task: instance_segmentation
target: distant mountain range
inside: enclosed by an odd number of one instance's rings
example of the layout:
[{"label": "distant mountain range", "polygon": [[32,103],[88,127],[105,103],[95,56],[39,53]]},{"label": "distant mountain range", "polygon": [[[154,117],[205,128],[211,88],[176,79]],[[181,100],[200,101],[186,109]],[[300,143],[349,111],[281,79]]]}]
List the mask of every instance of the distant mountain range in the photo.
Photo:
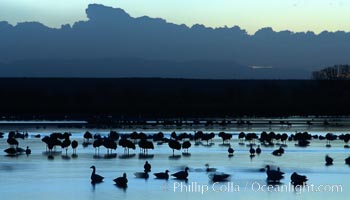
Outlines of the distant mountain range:
[{"label": "distant mountain range", "polygon": [[195,25],[191,27],[169,23],[162,19],[150,18],[146,16],[137,18],[130,17],[124,10],[95,4],[91,4],[86,10],[88,20],[76,22],[72,25],[63,25],[58,29],[47,27],[37,22],[24,22],[13,26],[6,22],[0,22],[0,77],[158,77],[181,78],[240,79],[309,79],[313,71],[336,64],[345,64],[350,63],[350,33],[344,32],[323,32],[317,35],[312,32],[298,33],[287,31],[275,32],[270,28],[264,28],[251,35],[237,26],[230,28],[209,28],[202,25]]},{"label": "distant mountain range", "polygon": [[171,61],[149,60],[133,58],[112,58],[108,59],[83,59],[61,60],[25,60],[8,63],[0,63],[1,71],[0,77],[86,77],[96,77],[100,78],[127,77],[154,77],[199,79],[263,79],[278,78],[275,73],[271,73],[271,69],[264,69],[249,67],[232,62],[214,61]]}]

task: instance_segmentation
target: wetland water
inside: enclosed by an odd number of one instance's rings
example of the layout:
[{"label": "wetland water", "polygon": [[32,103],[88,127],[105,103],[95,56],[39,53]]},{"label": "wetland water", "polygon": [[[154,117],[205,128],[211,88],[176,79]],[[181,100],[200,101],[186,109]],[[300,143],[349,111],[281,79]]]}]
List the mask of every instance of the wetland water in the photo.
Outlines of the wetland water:
[{"label": "wetland water", "polygon": [[[61,130],[52,128],[38,130],[27,128],[29,137],[23,140],[17,139],[21,148],[28,146],[33,150],[30,156],[22,155],[15,157],[8,157],[3,150],[9,147],[6,141],[7,133],[0,141],[0,187],[1,199],[21,200],[42,199],[58,200],[83,199],[97,200],[110,199],[139,199],[143,200],[156,199],[246,199],[346,199],[350,194],[350,168],[343,160],[350,155],[349,150],[344,148],[344,142],[340,140],[332,141],[332,148],[326,148],[326,140],[312,140],[310,146],[305,148],[295,146],[295,141],[288,141],[284,156],[275,157],[270,153],[279,147],[262,147],[262,154],[250,159],[248,141],[243,145],[239,145],[238,135],[240,131],[261,133],[261,131],[273,131],[277,133],[295,133],[295,129],[281,128],[276,127],[271,129],[263,128],[232,128],[224,131],[235,134],[229,142],[235,150],[233,157],[228,157],[227,145],[222,145],[222,140],[217,135],[220,130],[213,129],[209,130],[201,129],[205,132],[215,132],[216,136],[209,147],[203,144],[195,145],[192,141],[192,146],[189,150],[191,156],[183,156],[181,151],[175,151],[175,155],[182,155],[178,160],[171,157],[172,151],[166,143],[161,145],[154,144],[154,150],[148,150],[154,157],[145,159],[138,156],[140,152],[138,147],[130,152],[134,157],[124,159],[120,157],[125,152],[120,145],[114,153],[118,153],[116,158],[106,159],[102,156],[108,152],[103,146],[100,150],[100,157],[95,157],[95,151],[92,146],[82,147],[84,129]],[[76,139],[79,143],[77,150],[78,158],[71,157],[72,149],[68,149],[68,157],[63,156],[65,151],[58,147],[57,151],[62,151],[62,155],[56,155],[53,160],[48,160],[47,155],[43,153],[46,145],[39,139],[31,136],[39,133],[43,137],[55,131],[68,131],[72,133],[71,140]],[[280,185],[270,186],[266,185],[266,173],[258,171],[267,164],[280,168],[286,174]],[[168,170],[172,173],[183,170],[186,165],[190,168],[187,182],[175,180],[171,178],[167,181],[154,179],[153,173]],[[220,171],[231,175],[229,181],[224,183],[214,183],[209,180],[205,167],[206,163]],[[290,176],[294,171],[308,176],[308,189],[295,190],[290,185]],[[135,178],[134,173],[143,171],[143,165],[147,159],[152,164],[152,171],[148,180]],[[122,175],[123,171],[127,173],[129,182],[126,190],[120,189],[114,185],[113,179]],[[91,165],[96,165],[97,173],[105,177],[104,183],[94,185],[90,184]],[[321,128],[313,129],[307,128],[310,134],[324,135],[330,131],[336,134],[347,133],[345,129],[327,128],[327,131]],[[153,134],[163,130],[165,137],[169,137],[173,129],[138,129],[147,134]],[[334,158],[334,166],[325,166],[324,158],[327,153]],[[108,135],[109,130],[98,129],[89,131],[94,134]],[[116,129],[120,133],[130,133],[135,130]],[[193,134],[194,129],[188,130],[175,130],[179,133],[185,132]],[[6,134],[9,130],[4,129]]]}]

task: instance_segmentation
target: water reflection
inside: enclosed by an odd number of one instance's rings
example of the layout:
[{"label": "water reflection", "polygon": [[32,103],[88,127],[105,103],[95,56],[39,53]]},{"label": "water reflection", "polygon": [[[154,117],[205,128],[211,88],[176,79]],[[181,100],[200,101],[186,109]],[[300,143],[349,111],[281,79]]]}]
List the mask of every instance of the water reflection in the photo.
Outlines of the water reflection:
[{"label": "water reflection", "polygon": [[181,155],[172,155],[168,157],[170,160],[179,160],[181,157]]},{"label": "water reflection", "polygon": [[126,192],[128,187],[129,186],[119,186],[116,184],[114,184],[116,188],[117,188],[123,191],[124,192]]}]

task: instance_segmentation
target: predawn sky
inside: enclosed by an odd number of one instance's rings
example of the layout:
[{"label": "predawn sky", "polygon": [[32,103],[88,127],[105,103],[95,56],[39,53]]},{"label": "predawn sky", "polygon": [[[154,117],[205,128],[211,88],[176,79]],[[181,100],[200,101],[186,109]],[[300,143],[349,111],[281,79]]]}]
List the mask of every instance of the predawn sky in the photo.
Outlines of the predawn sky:
[{"label": "predawn sky", "polygon": [[343,0],[0,0],[0,21],[7,21],[12,24],[19,22],[30,21],[38,21],[50,27],[59,27],[63,24],[72,24],[77,21],[82,20],[87,20],[85,10],[90,3],[99,3],[107,6],[118,7],[123,9],[133,17],[146,16],[155,18],[159,17],[176,24],[184,24],[191,26],[194,24],[204,24],[205,26],[214,27],[232,26],[237,25],[246,30],[249,34],[253,34],[262,27],[272,27],[275,31],[288,30],[298,32],[303,31],[313,31],[317,33],[324,31],[350,31],[350,2]]}]

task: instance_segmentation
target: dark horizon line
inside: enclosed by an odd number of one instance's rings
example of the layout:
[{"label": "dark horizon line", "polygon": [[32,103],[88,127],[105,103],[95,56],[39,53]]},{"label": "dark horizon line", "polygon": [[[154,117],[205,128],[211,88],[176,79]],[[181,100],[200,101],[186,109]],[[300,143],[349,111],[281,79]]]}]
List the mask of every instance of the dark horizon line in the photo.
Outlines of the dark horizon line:
[{"label": "dark horizon line", "polygon": [[[85,77],[74,77],[76,76],[70,77],[41,77],[42,76],[34,77],[1,77],[0,75],[0,79],[4,80],[9,79],[13,79],[11,80],[18,79],[20,80],[25,79],[42,79],[40,80],[47,79],[77,79],[75,80],[81,79],[88,80],[86,79],[97,80],[101,79],[105,80],[109,79],[111,80],[122,79],[126,79],[131,80],[129,79],[142,80],[184,80],[197,81],[195,80],[204,81],[317,81],[311,78],[307,79],[223,79],[195,78],[183,78],[153,77]],[[347,80],[316,80],[319,81],[349,81]]]}]

